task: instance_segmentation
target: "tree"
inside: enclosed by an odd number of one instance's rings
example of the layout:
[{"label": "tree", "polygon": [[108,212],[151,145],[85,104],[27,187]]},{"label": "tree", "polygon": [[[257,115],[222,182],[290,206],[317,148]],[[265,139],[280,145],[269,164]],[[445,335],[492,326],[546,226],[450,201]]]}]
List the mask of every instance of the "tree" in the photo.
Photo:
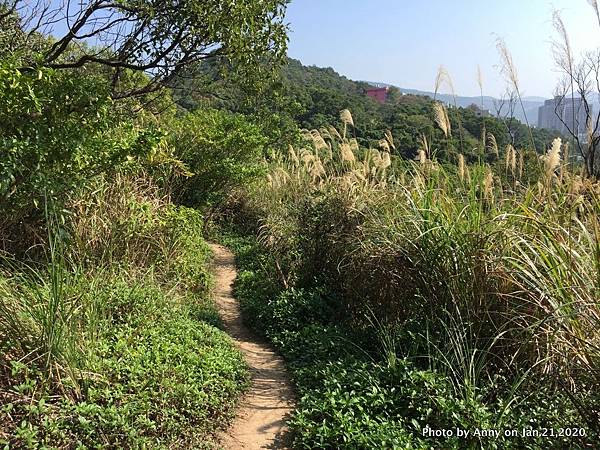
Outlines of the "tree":
[{"label": "tree", "polygon": [[242,115],[230,113],[222,110],[202,109],[186,115],[182,118],[174,120],[170,125],[171,130],[169,141],[177,156],[191,172],[191,176],[184,178],[179,176],[174,186],[177,199],[192,206],[206,206],[215,203],[231,192],[232,189],[250,181],[259,175],[263,175],[263,166],[265,147],[268,138],[263,135],[260,128]]},{"label": "tree", "polygon": [[[556,64],[563,74],[563,78],[556,89],[555,96],[555,111],[556,115],[571,138],[575,148],[583,158],[585,175],[591,178],[600,179],[600,112],[594,113],[591,105],[600,95],[600,49],[584,54],[580,61],[576,62],[573,56],[566,28],[559,13],[555,11],[553,17],[554,26],[559,35],[560,39],[553,44],[554,59]],[[594,8],[600,25],[600,16],[596,0],[589,1]],[[571,117],[565,117],[565,109],[570,109]],[[580,131],[585,128],[584,134]]]},{"label": "tree", "polygon": [[[265,60],[279,61],[285,54],[287,39],[283,18],[287,0],[264,0],[248,2],[233,0],[179,0],[168,2],[153,0],[84,0],[78,2],[41,0],[30,2],[19,0],[0,0],[0,20],[19,18],[17,28],[24,39],[22,45],[42,34],[53,36],[38,56],[25,62],[32,68],[75,69],[91,64],[103,66],[110,71],[112,98],[120,98],[146,94],[159,89],[188,67],[210,57],[223,56],[247,68],[265,67]],[[124,74],[127,70],[145,72],[148,81],[134,89],[120,85]]]}]

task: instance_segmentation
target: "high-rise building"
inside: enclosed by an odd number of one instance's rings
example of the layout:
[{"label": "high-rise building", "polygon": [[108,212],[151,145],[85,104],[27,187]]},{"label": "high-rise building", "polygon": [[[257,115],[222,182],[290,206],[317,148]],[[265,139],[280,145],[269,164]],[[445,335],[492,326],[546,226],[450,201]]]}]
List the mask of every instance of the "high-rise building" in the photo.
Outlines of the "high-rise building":
[{"label": "high-rise building", "polygon": [[[556,97],[545,101],[543,105],[538,108],[538,127],[541,128],[556,130],[564,134],[575,133],[582,139],[586,139],[587,119],[588,115],[585,109],[584,104],[581,98]],[[592,109],[592,105],[590,105],[590,116],[593,116]]]}]

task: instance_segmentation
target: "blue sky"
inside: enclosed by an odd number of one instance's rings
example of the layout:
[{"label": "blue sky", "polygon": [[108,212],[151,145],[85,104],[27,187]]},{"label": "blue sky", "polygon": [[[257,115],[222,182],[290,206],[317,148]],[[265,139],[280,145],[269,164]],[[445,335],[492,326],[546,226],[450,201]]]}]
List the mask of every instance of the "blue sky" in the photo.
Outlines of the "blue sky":
[{"label": "blue sky", "polygon": [[561,11],[575,54],[600,47],[600,29],[593,11],[586,0],[420,0],[292,0],[288,7],[287,19],[291,29],[288,55],[306,64],[329,67],[352,79],[386,82],[408,88],[432,90],[438,66],[444,65],[451,74],[457,93],[461,95],[479,95],[476,65],[480,65],[483,74],[485,95],[498,95],[504,90],[505,82],[498,72],[499,59],[495,44],[496,36],[502,37],[511,51],[524,95],[551,96],[558,77],[552,58],[551,41],[556,37],[551,21],[553,8]]}]

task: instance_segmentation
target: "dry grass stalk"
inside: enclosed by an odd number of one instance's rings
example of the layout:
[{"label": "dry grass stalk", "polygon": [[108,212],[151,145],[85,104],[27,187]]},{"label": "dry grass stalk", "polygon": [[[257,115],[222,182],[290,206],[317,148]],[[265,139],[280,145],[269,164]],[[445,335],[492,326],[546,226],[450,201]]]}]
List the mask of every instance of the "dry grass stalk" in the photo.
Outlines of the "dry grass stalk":
[{"label": "dry grass stalk", "polygon": [[425,157],[428,158],[430,154],[430,149],[428,141],[426,136],[424,135],[426,134],[421,134],[421,148],[425,153]]},{"label": "dry grass stalk", "polygon": [[347,126],[350,125],[354,128],[354,124],[352,116],[349,110],[345,109],[340,112],[340,119],[342,122],[344,126],[342,137],[345,138],[347,130]]},{"label": "dry grass stalk", "polygon": [[434,99],[443,84],[446,83],[448,86],[452,95],[455,96],[455,91],[453,83],[449,73],[446,68],[442,65],[440,65],[435,80]]},{"label": "dry grass stalk", "polygon": [[351,163],[355,162],[355,156],[353,152],[350,144],[344,142],[339,146],[341,159],[342,161]]},{"label": "dry grass stalk", "polygon": [[310,151],[306,149],[301,149],[300,152],[300,160],[304,163],[305,167],[307,167],[313,162],[315,158],[314,154]]},{"label": "dry grass stalk", "polygon": [[582,177],[578,175],[575,175],[571,178],[570,183],[570,193],[575,196],[577,196],[582,192],[584,187],[584,183]]},{"label": "dry grass stalk", "polygon": [[365,159],[362,164],[361,169],[362,167],[362,172],[366,179],[370,174],[370,163],[369,158],[365,158]]},{"label": "dry grass stalk", "polygon": [[346,125],[350,124],[348,125],[354,126],[354,124],[352,116],[349,110],[345,109],[340,112],[340,120]]},{"label": "dry grass stalk", "polygon": [[482,151],[483,152],[485,151],[486,145],[486,139],[487,131],[486,133],[485,121],[482,126],[480,139],[480,143]]},{"label": "dry grass stalk", "polygon": [[553,25],[561,40],[552,42],[552,49],[556,63],[567,73],[573,73],[574,60],[570,43],[567,31],[559,11],[555,10],[552,17]]},{"label": "dry grass stalk", "polygon": [[272,173],[267,175],[267,179],[272,188],[276,189],[280,188],[288,183],[291,179],[290,175],[283,167],[279,166]]},{"label": "dry grass stalk", "polygon": [[544,186],[539,180],[536,184],[537,191],[538,197],[542,198],[544,193]]},{"label": "dry grass stalk", "polygon": [[351,172],[354,177],[362,181],[366,181],[366,179],[362,170],[363,169],[356,169]]},{"label": "dry grass stalk", "polygon": [[501,61],[502,63],[501,68],[501,72],[505,75],[512,85],[515,90],[519,93],[519,83],[517,71],[513,61],[512,56],[509,51],[504,40],[498,37],[496,41],[496,46],[500,55]]},{"label": "dry grass stalk", "polygon": [[[589,116],[586,122],[586,139],[588,148],[587,149],[587,153],[588,155],[593,154],[593,148],[590,147],[593,145],[594,139],[594,133],[593,129],[592,118],[590,117]],[[587,169],[587,164],[586,166],[586,171]]]},{"label": "dry grass stalk", "polygon": [[309,173],[313,178],[313,180],[319,179],[319,180],[325,177],[326,173],[325,169],[319,159],[315,159],[315,160],[311,166]]},{"label": "dry grass stalk", "polygon": [[334,139],[333,138],[331,134],[327,128],[323,127],[322,127],[318,130],[322,138],[330,141]]},{"label": "dry grass stalk", "polygon": [[290,144],[288,148],[289,148],[289,154],[294,166],[296,167],[299,166],[300,161],[292,145]]},{"label": "dry grass stalk", "polygon": [[376,149],[369,149],[367,158],[372,162],[374,168],[378,168],[380,166],[381,162],[381,153]]},{"label": "dry grass stalk", "polygon": [[505,161],[505,166],[507,173],[510,169],[510,171],[514,178],[517,168],[516,149],[509,143],[506,148]]},{"label": "dry grass stalk", "polygon": [[385,139],[380,139],[378,142],[379,147],[384,151],[388,152],[390,151],[390,147],[388,141]]},{"label": "dry grass stalk", "polygon": [[515,148],[513,146],[511,154],[510,166],[513,177],[516,175],[517,169],[517,153]]},{"label": "dry grass stalk", "polygon": [[329,126],[328,129],[329,133],[331,136],[341,142],[342,138],[338,131],[335,127],[331,126]]},{"label": "dry grass stalk", "polygon": [[560,155],[562,143],[561,138],[558,137],[553,140],[552,145],[547,154],[542,157],[544,164],[544,169],[547,180],[551,180],[560,164],[561,160],[561,156]]},{"label": "dry grass stalk", "polygon": [[487,200],[492,201],[493,201],[494,176],[493,175],[492,171],[488,167],[485,174],[483,182],[483,186],[484,196]]},{"label": "dry grass stalk", "polygon": [[518,173],[519,179],[522,179],[523,175],[524,167],[524,151],[522,150],[521,149],[518,153]]},{"label": "dry grass stalk", "polygon": [[440,102],[434,102],[433,106],[434,112],[434,119],[437,124],[444,134],[447,139],[451,134],[451,126],[447,112],[445,106]]},{"label": "dry grass stalk", "polygon": [[388,168],[391,164],[391,160],[390,153],[386,152],[384,152],[382,153],[381,162],[381,168],[384,169]]},{"label": "dry grass stalk", "polygon": [[466,168],[465,159],[463,154],[459,154],[458,159],[458,169],[459,177],[461,181],[465,181],[466,175]]},{"label": "dry grass stalk", "polygon": [[385,138],[391,148],[395,150],[396,148],[394,144],[394,142],[392,134],[390,130],[386,130],[384,134],[385,134]]},{"label": "dry grass stalk", "polygon": [[563,145],[563,160],[565,164],[568,164],[569,163],[570,155],[570,143],[568,142],[564,142]]},{"label": "dry grass stalk", "polygon": [[315,130],[311,130],[310,135],[313,142],[314,147],[318,150],[325,148],[328,148],[328,146],[318,130],[314,129]]},{"label": "dry grass stalk", "polygon": [[496,157],[499,157],[499,152],[497,142],[495,136],[491,133],[487,133],[487,145],[490,150],[494,153]]}]

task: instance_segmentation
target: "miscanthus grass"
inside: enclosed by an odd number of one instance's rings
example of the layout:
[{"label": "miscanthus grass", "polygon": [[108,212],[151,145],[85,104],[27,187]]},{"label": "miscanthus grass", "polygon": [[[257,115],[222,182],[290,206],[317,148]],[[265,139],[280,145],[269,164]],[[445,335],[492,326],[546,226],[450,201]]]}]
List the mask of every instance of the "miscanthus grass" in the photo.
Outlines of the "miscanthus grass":
[{"label": "miscanthus grass", "polygon": [[[561,158],[562,142],[556,139],[541,160],[543,168],[538,178],[521,185],[524,175],[526,151],[509,146],[504,150],[504,163],[493,167],[483,163],[469,165],[459,152],[456,167],[442,166],[430,152],[430,144],[424,135],[415,161],[406,161],[394,156],[393,137],[386,132],[377,149],[360,148],[346,138],[346,126],[354,124],[348,111],[342,113],[342,132],[330,130],[325,140],[332,153],[325,156],[313,138],[296,159],[291,154],[273,163],[271,176],[279,181],[252,191],[246,204],[259,214],[261,239],[281,262],[282,273],[295,271],[292,261],[297,242],[307,242],[307,205],[318,204],[319,241],[318,260],[325,259],[346,304],[347,319],[359,322],[369,315],[368,325],[390,331],[389,322],[409,328],[411,323],[419,323],[410,350],[384,337],[386,358],[392,361],[398,356],[427,360],[431,367],[449,374],[458,395],[474,399],[482,385],[492,383],[498,373],[507,375],[505,404],[510,404],[534,378],[566,391],[581,415],[596,430],[598,407],[593,392],[600,387],[600,231],[599,186],[568,171]],[[434,104],[434,119],[446,136],[451,132],[443,104]],[[495,155],[500,153],[494,134],[486,133],[487,149]],[[513,184],[502,184],[502,174],[512,176]],[[276,175],[284,170],[287,176]]]}]

